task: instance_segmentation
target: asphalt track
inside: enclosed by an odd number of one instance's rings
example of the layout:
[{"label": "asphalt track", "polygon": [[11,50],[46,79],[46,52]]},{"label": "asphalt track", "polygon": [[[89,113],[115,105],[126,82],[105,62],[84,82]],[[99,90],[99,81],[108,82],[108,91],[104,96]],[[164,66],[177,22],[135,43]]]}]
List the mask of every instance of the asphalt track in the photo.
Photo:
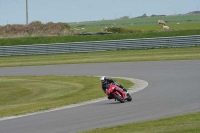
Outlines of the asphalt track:
[{"label": "asphalt track", "polygon": [[200,112],[200,60],[193,60],[191,61],[164,61],[142,62],[111,63],[105,63],[70,65],[55,65],[45,66],[23,67],[14,67],[0,68],[0,76],[43,75],[86,75],[90,76],[107,75],[114,77],[123,77],[140,79],[148,82],[148,86],[144,89],[131,94],[133,98],[132,102],[120,103],[116,102],[113,100],[103,100],[85,105],[78,106],[71,108],[64,108],[60,110],[47,112],[10,119],[0,120],[0,133],[71,133],[109,126],[118,125],[133,122],[143,121],[189,113],[192,112]]}]

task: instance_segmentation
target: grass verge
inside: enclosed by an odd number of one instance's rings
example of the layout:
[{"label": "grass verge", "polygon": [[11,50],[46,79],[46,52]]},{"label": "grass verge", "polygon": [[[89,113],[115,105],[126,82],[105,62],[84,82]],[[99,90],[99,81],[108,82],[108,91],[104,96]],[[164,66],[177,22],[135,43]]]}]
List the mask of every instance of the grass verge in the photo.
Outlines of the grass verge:
[{"label": "grass verge", "polygon": [[[102,97],[107,96],[103,92],[101,88],[101,84],[98,77],[88,76],[23,76],[19,77],[15,76],[13,77],[0,77],[0,116],[1,117],[31,113],[52,108],[73,104]],[[122,79],[116,79],[119,83],[123,84],[126,88],[130,88],[133,84],[132,82]]]},{"label": "grass verge", "polygon": [[180,116],[172,117],[161,119],[149,121],[134,123],[127,124],[118,126],[109,127],[96,129],[88,131],[82,132],[80,133],[200,133],[200,112],[196,113],[188,114]]},{"label": "grass verge", "polygon": [[21,56],[0,57],[0,67],[22,66],[28,66],[45,65],[66,64],[70,64],[91,63],[97,63],[118,62],[124,62],[145,61],[150,61],[171,60],[193,60],[200,59],[200,47],[186,47],[184,48],[169,48],[157,49],[135,50],[125,50],[109,51],[101,52],[79,53],[58,54],[48,55],[43,55]]},{"label": "grass verge", "polygon": [[[148,29],[153,31],[151,31],[140,33],[136,32],[128,34],[114,34],[96,35],[88,35],[86,36],[82,35],[64,36],[44,36],[26,37],[7,38],[1,38],[0,41],[0,46],[8,46],[23,45],[42,44],[62,43],[77,42],[97,41],[112,40],[130,39],[147,38],[163,37],[180,36],[199,35],[200,33],[200,29],[192,29],[184,30],[166,31],[167,32],[161,31],[160,25],[158,29],[158,27],[154,25],[152,29]],[[148,25],[146,29],[151,28]],[[141,28],[140,31],[145,27],[139,27]],[[133,28],[133,29],[138,30],[140,29]]]}]

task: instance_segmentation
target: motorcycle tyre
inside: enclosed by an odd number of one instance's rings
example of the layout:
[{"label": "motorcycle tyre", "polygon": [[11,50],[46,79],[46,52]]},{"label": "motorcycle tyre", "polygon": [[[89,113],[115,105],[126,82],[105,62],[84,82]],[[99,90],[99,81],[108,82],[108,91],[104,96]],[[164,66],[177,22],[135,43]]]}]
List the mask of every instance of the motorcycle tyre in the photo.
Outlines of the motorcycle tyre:
[{"label": "motorcycle tyre", "polygon": [[127,101],[132,101],[132,98],[130,94],[128,94],[127,97]]},{"label": "motorcycle tyre", "polygon": [[119,102],[124,103],[125,102],[123,98],[119,95],[114,94],[114,96]]}]

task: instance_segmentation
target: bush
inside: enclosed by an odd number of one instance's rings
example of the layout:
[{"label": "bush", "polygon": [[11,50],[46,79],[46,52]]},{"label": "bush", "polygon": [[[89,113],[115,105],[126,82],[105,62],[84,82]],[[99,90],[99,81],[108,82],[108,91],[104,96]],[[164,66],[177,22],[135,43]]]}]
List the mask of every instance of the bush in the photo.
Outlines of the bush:
[{"label": "bush", "polygon": [[109,32],[118,33],[141,33],[142,31],[137,30],[133,30],[120,27],[112,27],[105,29]]},{"label": "bush", "polygon": [[62,22],[57,23],[49,22],[45,24],[43,24],[39,21],[36,21],[32,22],[28,25],[15,25],[17,24],[11,25],[9,24],[5,26],[0,26],[0,36],[7,37],[25,36],[49,36],[62,35],[66,35],[68,34],[70,30],[70,26],[66,23],[60,23]]}]

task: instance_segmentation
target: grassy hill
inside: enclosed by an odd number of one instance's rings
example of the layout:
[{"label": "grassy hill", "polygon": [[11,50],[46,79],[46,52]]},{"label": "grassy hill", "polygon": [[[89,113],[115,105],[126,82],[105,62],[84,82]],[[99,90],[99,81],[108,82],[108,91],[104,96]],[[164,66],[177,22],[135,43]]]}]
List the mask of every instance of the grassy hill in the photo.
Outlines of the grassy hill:
[{"label": "grassy hill", "polygon": [[[109,20],[93,21],[83,22],[79,22],[69,23],[69,25],[73,30],[78,29],[81,31],[100,31],[105,29],[105,27],[123,27],[133,29],[146,29],[146,27],[153,27],[151,28],[147,28],[147,30],[153,30],[162,29],[158,26],[157,22],[159,19],[163,20],[168,24],[166,25],[172,26],[176,28],[175,24],[176,25],[177,25],[177,28],[181,28],[190,29],[197,28],[191,24],[194,23],[200,24],[200,15],[178,15],[176,16],[163,16],[149,17],[137,18],[123,19]],[[178,26],[177,24],[178,22],[179,24]],[[200,27],[199,25],[196,27]],[[84,28],[84,30],[81,29]]]},{"label": "grassy hill", "polygon": [[[38,21],[30,23],[28,26],[22,25],[12,25],[0,26],[0,46],[24,45],[33,44],[41,44],[58,43],[75,42],[94,41],[111,40],[128,39],[143,38],[162,37],[175,36],[196,35],[200,35],[200,15],[178,15],[174,16],[159,16],[151,17],[147,16],[138,18],[122,19],[111,20],[93,21],[74,23],[50,23],[43,24]],[[84,33],[93,32],[107,31],[110,27],[116,27],[118,31],[117,34],[105,35],[92,35],[82,36],[76,34]],[[165,21],[166,25],[170,27],[170,31],[164,32],[161,27],[157,22],[160,18]]]}]

